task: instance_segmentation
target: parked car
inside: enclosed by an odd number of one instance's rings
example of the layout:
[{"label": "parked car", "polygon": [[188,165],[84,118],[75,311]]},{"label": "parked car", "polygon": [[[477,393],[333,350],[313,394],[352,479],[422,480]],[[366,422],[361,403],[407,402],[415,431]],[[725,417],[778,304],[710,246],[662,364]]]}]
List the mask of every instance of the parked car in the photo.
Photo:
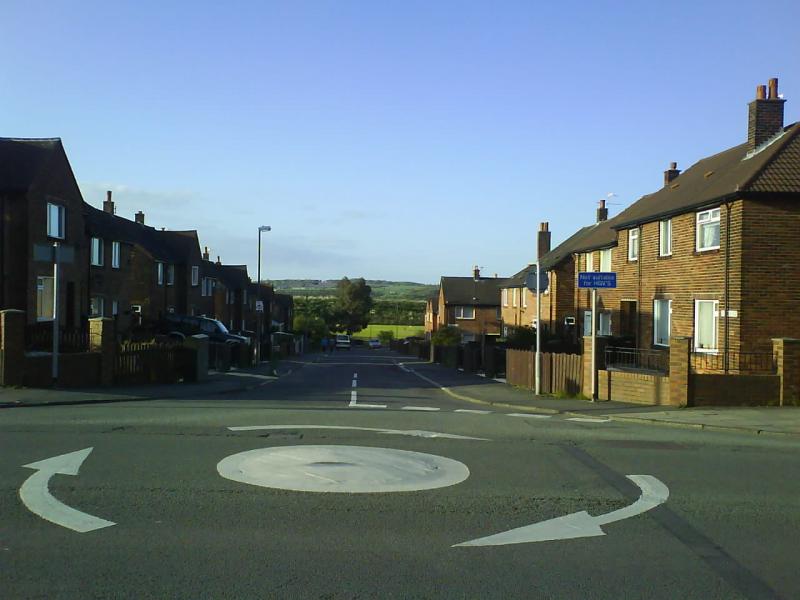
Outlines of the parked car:
[{"label": "parked car", "polygon": [[174,337],[183,337],[200,334],[208,335],[210,342],[250,345],[250,338],[230,333],[223,323],[215,319],[204,317],[171,314],[167,314],[159,325],[159,329],[164,333]]},{"label": "parked car", "polygon": [[376,339],[371,339],[368,341],[368,345],[370,349],[380,349],[382,346],[380,340]]},{"label": "parked car", "polygon": [[336,349],[346,349],[351,350],[351,340],[349,335],[339,334],[341,335],[336,335],[336,340],[335,345]]}]

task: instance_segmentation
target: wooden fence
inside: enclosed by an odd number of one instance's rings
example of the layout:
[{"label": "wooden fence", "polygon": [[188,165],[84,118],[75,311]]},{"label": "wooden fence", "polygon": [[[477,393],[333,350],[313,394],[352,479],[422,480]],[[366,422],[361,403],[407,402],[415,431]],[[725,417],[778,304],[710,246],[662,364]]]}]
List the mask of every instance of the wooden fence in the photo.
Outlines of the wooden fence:
[{"label": "wooden fence", "polygon": [[126,343],[121,345],[115,358],[114,371],[114,384],[175,383],[185,374],[192,358],[192,351],[178,344]]},{"label": "wooden fence", "polygon": [[[583,364],[581,355],[557,353],[541,353],[542,364],[541,371],[541,393],[556,394],[561,393],[573,396],[580,394],[582,385]],[[506,353],[506,377],[507,383],[528,389],[535,389],[535,352],[509,349]]]}]

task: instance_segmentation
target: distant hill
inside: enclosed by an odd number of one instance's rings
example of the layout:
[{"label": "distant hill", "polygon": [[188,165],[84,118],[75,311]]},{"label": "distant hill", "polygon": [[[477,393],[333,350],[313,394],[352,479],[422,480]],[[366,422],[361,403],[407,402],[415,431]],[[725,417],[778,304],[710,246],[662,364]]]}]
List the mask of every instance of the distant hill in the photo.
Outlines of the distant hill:
[{"label": "distant hill", "polygon": [[[396,282],[381,280],[367,280],[367,284],[371,286],[373,298],[377,300],[412,300],[423,301],[437,293],[438,285],[409,282]],[[336,280],[285,279],[287,280],[275,280],[271,281],[277,291],[295,296],[313,296],[322,297],[335,295]]]}]

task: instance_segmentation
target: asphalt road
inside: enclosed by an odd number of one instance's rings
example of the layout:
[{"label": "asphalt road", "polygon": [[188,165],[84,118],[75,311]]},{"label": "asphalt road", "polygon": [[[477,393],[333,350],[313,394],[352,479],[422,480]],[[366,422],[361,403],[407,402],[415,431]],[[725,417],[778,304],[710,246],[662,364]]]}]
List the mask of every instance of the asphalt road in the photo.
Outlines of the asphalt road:
[{"label": "asphalt road", "polygon": [[[673,598],[724,599],[799,598],[800,446],[795,440],[634,425],[610,421],[579,422],[560,415],[545,418],[481,411],[481,407],[456,400],[396,364],[401,359],[387,351],[352,350],[300,365],[288,376],[247,393],[200,399],[0,410],[0,596],[4,598]],[[553,523],[549,536],[562,537],[595,531],[592,537],[525,542],[488,546],[452,546],[582,511],[585,520]],[[63,512],[63,504],[77,511],[65,519],[89,515],[115,524],[82,533],[45,520]],[[665,503],[652,489],[644,494],[627,475],[650,475],[669,489]],[[60,474],[46,459],[89,448],[71,472],[63,460]],[[638,514],[614,513],[605,524],[592,519],[631,506]]]}]

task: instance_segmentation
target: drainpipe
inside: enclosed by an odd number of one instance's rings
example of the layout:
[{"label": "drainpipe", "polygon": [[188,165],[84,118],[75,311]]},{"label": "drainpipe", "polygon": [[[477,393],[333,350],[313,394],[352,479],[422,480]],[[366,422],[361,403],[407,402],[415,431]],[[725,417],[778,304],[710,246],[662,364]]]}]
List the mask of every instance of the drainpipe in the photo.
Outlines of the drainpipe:
[{"label": "drainpipe", "polygon": [[726,239],[725,262],[725,279],[724,283],[725,311],[724,325],[725,329],[724,348],[724,373],[727,374],[729,370],[729,292],[730,249],[731,229],[731,204],[729,201],[726,205]]}]

